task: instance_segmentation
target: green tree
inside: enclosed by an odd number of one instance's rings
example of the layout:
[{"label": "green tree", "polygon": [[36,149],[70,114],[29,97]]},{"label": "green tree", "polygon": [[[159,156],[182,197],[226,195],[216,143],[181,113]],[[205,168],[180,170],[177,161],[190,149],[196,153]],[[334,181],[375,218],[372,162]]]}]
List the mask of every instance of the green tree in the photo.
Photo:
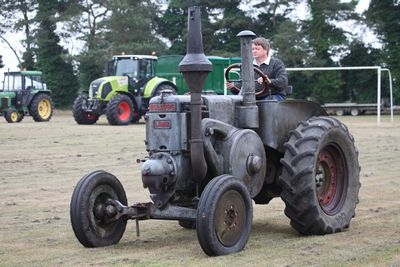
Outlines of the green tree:
[{"label": "green tree", "polygon": [[154,21],[157,15],[157,6],[150,0],[143,1],[127,0],[116,1],[106,0],[94,0],[92,1],[79,1],[80,6],[78,15],[74,17],[70,25],[72,31],[78,34],[85,43],[83,51],[78,56],[80,82],[83,88],[87,88],[90,82],[103,75],[103,70],[104,62],[110,59],[115,54],[119,54],[124,51],[127,54],[150,54],[154,51],[160,54],[164,54],[166,47],[164,43],[159,39],[155,31]]},{"label": "green tree", "polygon": [[23,45],[25,49],[22,56],[22,60],[20,68],[31,69],[31,70],[35,69],[35,65],[34,58],[35,56],[34,51],[35,47],[34,46],[33,29],[35,28],[34,17],[35,10],[37,9],[37,1],[35,0],[25,1],[27,0],[0,0],[1,12],[0,14],[2,18],[0,22],[0,29],[5,29],[7,32],[10,28],[12,32],[18,32],[23,31],[25,38],[23,42]]},{"label": "green tree", "polygon": [[398,88],[400,84],[400,33],[399,29],[400,21],[400,5],[395,3],[397,1],[389,0],[371,0],[368,10],[366,12],[366,20],[376,32],[383,44],[383,49],[382,53],[381,64],[391,70],[394,86],[394,93],[397,104],[400,100],[400,91]]},{"label": "green tree", "polygon": [[[308,48],[303,47],[299,50],[301,55],[309,54],[296,63],[305,67],[311,66],[326,67],[338,66],[338,59],[333,59],[344,51],[348,44],[344,30],[338,27],[336,22],[351,19],[358,19],[354,11],[356,2],[342,3],[338,0],[324,1],[319,1],[307,0],[307,4],[310,14],[307,19],[301,22],[300,29],[304,35],[300,42],[307,44]],[[303,73],[296,72],[290,76],[304,75],[300,78],[294,77],[290,77],[295,89],[294,94],[296,97],[300,95],[304,96],[307,95],[312,99],[322,103],[344,101],[340,98],[343,94],[343,83],[340,72],[328,71],[317,71],[313,72]]]},{"label": "green tree", "polygon": [[40,26],[36,36],[38,49],[37,50],[37,62],[39,69],[43,71],[46,82],[53,93],[55,103],[60,107],[66,107],[70,106],[77,93],[78,85],[77,79],[73,72],[72,64],[66,61],[66,54],[62,47],[59,44],[60,39],[56,33],[55,34],[58,11],[63,8],[57,0],[38,0],[39,5],[36,20],[39,21]]},{"label": "green tree", "polygon": [[80,54],[76,58],[79,63],[78,67],[79,73],[79,80],[81,88],[85,89],[89,87],[90,82],[102,76],[104,62],[109,59],[111,54],[109,50],[111,45],[105,40],[105,32],[108,30],[104,21],[107,17],[111,15],[111,11],[108,0],[96,0],[90,1],[86,0],[84,1],[80,1],[76,8],[76,13],[72,16],[68,22],[69,30],[80,40],[84,42],[84,45]]},{"label": "green tree", "polygon": [[[365,103],[372,103],[376,102],[376,89],[377,79],[376,70],[353,70],[349,71],[343,71],[342,78],[344,82],[343,86],[342,97],[341,95],[342,100],[351,100],[352,102]],[[356,39],[350,44],[349,51],[345,57],[341,61],[341,66],[374,66],[379,64],[380,56],[380,50],[366,45]]]},{"label": "green tree", "polygon": [[[201,8],[201,16],[204,51],[206,55],[230,56],[240,56],[240,44],[236,36],[240,31],[253,28],[253,21],[246,13],[239,8],[240,0],[221,0],[217,1],[207,0],[201,0],[197,3]],[[186,50],[187,22],[187,15],[188,1],[182,0],[170,0],[166,11],[157,19],[157,32],[170,41],[171,45],[166,53],[173,54],[184,54]]]},{"label": "green tree", "polygon": [[153,22],[155,20],[157,13],[157,6],[155,5],[149,0],[138,1],[134,0],[122,0],[118,1],[110,1],[109,5],[112,13],[110,17],[105,20],[107,31],[105,34],[106,41],[110,44],[110,53],[115,54],[125,52],[128,54],[146,54],[150,55],[154,51],[161,54],[165,51],[166,47],[164,43],[157,37]]}]

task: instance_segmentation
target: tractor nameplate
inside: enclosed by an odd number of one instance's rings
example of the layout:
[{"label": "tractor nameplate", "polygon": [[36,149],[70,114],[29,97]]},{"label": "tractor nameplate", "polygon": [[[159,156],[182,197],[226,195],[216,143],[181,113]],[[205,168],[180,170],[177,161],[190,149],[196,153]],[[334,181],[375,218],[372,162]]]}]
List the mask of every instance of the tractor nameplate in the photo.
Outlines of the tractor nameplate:
[{"label": "tractor nameplate", "polygon": [[169,120],[155,120],[154,123],[154,129],[170,129],[171,127],[171,121]]},{"label": "tractor nameplate", "polygon": [[149,107],[149,111],[152,112],[166,111],[170,112],[174,112],[178,109],[177,108],[175,103],[162,103],[160,104],[150,104]]}]

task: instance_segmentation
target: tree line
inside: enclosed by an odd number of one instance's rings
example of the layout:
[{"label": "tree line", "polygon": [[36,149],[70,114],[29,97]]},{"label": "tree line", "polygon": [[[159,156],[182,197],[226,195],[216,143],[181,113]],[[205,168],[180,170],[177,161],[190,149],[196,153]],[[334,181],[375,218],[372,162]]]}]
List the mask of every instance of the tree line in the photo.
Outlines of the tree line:
[{"label": "tree line", "polygon": [[[400,100],[400,93],[398,89],[400,78],[400,7],[392,0],[371,0],[368,8],[362,15],[356,12],[357,0],[343,2],[339,0],[322,1],[306,0],[278,0],[274,1],[236,0],[117,0],[0,0],[0,38],[6,32],[19,32],[24,34],[23,49],[19,68],[42,70],[49,87],[53,90],[56,104],[60,107],[69,107],[81,88],[87,88],[92,80],[102,76],[104,63],[115,54],[119,54],[123,51],[129,54],[150,54],[155,50],[158,55],[175,54],[186,54],[187,19],[187,7],[194,3],[201,6],[204,49],[206,55],[229,57],[236,57],[240,55],[240,45],[236,34],[243,30],[248,29],[271,40],[274,55],[285,62],[286,67],[377,66],[389,68],[393,76],[395,100]],[[293,97],[314,100],[321,103],[350,101],[364,103],[376,101],[377,76],[375,71],[325,71],[289,72],[289,81],[294,89]],[[354,28],[363,26],[373,30],[379,41],[378,47],[365,43]],[[72,55],[60,44],[61,40],[71,40],[71,37],[83,44],[79,55]],[[389,97],[389,92],[387,78],[383,72],[382,97]],[[349,29],[340,27],[344,22],[352,27]],[[2,66],[1,57],[4,52],[0,52],[0,69]]]}]

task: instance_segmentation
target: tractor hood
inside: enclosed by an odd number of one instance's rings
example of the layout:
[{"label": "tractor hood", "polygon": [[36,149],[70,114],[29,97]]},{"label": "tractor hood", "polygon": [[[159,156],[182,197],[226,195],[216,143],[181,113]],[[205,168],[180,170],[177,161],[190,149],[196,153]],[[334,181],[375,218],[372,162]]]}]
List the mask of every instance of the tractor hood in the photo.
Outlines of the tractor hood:
[{"label": "tractor hood", "polygon": [[128,77],[124,76],[108,76],[104,77],[95,80],[90,84],[89,91],[89,99],[98,99],[108,101],[119,91],[128,92]]}]

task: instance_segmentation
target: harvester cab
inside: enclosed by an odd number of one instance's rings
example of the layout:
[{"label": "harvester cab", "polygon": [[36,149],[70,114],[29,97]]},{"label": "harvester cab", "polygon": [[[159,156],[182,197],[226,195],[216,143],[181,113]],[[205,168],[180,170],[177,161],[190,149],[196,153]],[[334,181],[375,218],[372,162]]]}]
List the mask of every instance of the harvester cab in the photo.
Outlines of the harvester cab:
[{"label": "harvester cab", "polygon": [[7,121],[11,123],[15,122],[19,122],[23,119],[25,115],[31,115],[35,121],[49,121],[53,112],[53,103],[51,97],[51,91],[47,89],[46,85],[42,80],[42,72],[38,71],[17,71],[15,72],[5,72],[4,77],[3,86],[0,92],[0,113],[2,113]]},{"label": "harvester cab", "polygon": [[176,92],[176,88],[174,84],[166,79],[155,76],[157,56],[141,55],[124,55],[119,55],[113,56],[112,60],[108,61],[105,66],[105,72],[106,76],[95,80],[91,83],[87,94],[85,93],[78,96],[74,102],[73,113],[75,120],[78,124],[94,124],[102,114],[106,114],[108,121],[111,125],[123,125],[138,122],[143,115],[147,112],[150,98],[161,93],[164,90],[171,90]]},{"label": "harvester cab", "polygon": [[106,246],[118,243],[125,231],[127,220],[136,219],[139,234],[139,220],[152,219],[177,220],[182,227],[196,229],[199,243],[204,252],[209,256],[223,255],[241,251],[245,246],[250,235],[253,216],[253,201],[257,204],[267,204],[273,197],[281,197],[286,204],[285,213],[290,219],[292,227],[302,234],[328,234],[346,230],[355,213],[360,185],[358,155],[353,138],[345,125],[335,118],[328,117],[324,109],[314,102],[303,100],[256,100],[251,48],[251,41],[255,34],[248,30],[238,33],[241,44],[241,70],[242,86],[240,95],[216,95],[202,94],[203,86],[208,73],[212,70],[212,65],[203,52],[199,7],[189,7],[187,53],[180,63],[179,67],[190,90],[190,95],[175,95],[167,91],[151,99],[146,119],[146,148],[148,155],[144,160],[141,171],[143,186],[149,190],[151,202],[128,205],[124,188],[115,176],[105,171],[95,171],[84,176],[78,183],[72,195],[70,213],[72,226],[77,239],[86,247]]}]

